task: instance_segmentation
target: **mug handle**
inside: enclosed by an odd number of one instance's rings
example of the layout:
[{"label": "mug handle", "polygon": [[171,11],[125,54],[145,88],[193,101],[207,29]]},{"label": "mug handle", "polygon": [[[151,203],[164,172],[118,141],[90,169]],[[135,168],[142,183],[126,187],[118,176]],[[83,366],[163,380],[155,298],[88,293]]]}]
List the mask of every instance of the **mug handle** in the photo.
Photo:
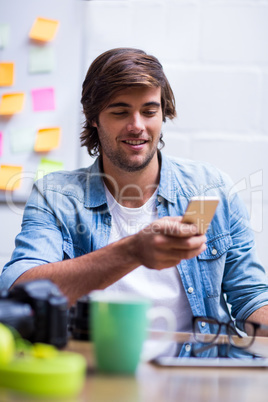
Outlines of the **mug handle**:
[{"label": "mug handle", "polygon": [[[171,340],[170,332],[172,332],[176,331],[176,318],[174,314],[169,308],[162,306],[156,306],[158,307],[153,307],[148,310],[147,314],[147,318],[151,321],[152,321],[158,318],[163,318],[166,320],[167,326],[161,337],[156,339],[158,344],[156,349],[155,347],[151,352],[143,352],[141,358],[143,361],[147,361],[151,360],[156,357],[157,354],[161,353],[162,348],[159,345],[160,342],[165,341]],[[163,350],[164,352],[164,347]]]}]

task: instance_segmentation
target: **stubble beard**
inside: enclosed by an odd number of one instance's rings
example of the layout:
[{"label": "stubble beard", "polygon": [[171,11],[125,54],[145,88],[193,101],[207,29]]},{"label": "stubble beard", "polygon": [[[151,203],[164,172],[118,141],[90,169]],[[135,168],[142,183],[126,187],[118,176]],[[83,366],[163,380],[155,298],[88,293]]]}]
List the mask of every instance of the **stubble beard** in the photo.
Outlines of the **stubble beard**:
[{"label": "stubble beard", "polygon": [[115,154],[114,152],[112,155],[108,156],[106,152],[106,155],[115,166],[126,172],[137,172],[142,170],[149,165],[149,164],[153,158],[157,149],[157,145],[155,148],[151,150],[151,152],[144,157],[143,161],[132,162],[126,158],[126,156],[119,152]]},{"label": "stubble beard", "polygon": [[[107,144],[102,144],[101,149],[101,154],[105,154],[106,158],[115,166],[121,170],[126,171],[124,172],[132,173],[140,171],[147,167],[153,158],[157,150],[158,145],[159,141],[154,144],[153,148],[148,151],[144,157],[142,161],[135,161],[131,162],[127,157],[127,155],[120,150],[114,150]],[[159,137],[160,140],[160,134]]]}]

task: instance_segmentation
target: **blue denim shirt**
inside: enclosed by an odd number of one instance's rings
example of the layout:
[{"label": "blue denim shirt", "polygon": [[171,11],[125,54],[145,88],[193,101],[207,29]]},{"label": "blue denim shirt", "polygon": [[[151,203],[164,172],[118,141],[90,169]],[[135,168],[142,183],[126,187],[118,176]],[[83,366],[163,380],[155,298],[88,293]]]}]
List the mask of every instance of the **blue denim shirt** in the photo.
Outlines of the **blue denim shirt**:
[{"label": "blue denim shirt", "polygon": [[[236,194],[232,194],[232,183],[227,176],[209,164],[182,159],[174,159],[161,155],[161,172],[158,193],[158,217],[183,215],[191,196],[204,195],[220,196],[220,201],[215,215],[207,233],[207,249],[198,257],[188,260],[184,260],[177,266],[194,316],[203,315],[211,316],[223,321],[229,320],[229,310],[226,303],[230,304],[232,317],[244,320],[257,309],[268,303],[268,281],[264,270],[257,258],[253,234],[249,227],[247,212],[244,205]],[[108,242],[111,226],[111,216],[108,209],[98,158],[92,166],[69,172],[59,172],[51,173],[35,183],[24,212],[21,232],[16,238],[16,246],[10,262],[6,264],[0,277],[0,288],[8,288],[25,271],[35,266],[80,256],[105,246]],[[207,332],[206,327],[202,331]]]}]

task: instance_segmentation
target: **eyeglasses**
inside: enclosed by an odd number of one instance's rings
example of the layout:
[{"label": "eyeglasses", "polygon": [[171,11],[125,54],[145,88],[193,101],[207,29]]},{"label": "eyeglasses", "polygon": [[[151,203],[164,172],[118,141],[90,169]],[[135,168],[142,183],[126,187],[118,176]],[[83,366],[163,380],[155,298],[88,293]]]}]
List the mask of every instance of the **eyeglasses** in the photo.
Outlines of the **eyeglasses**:
[{"label": "eyeglasses", "polygon": [[[195,340],[204,344],[210,344],[215,342],[217,338],[221,335],[227,335],[230,344],[238,348],[242,348],[242,349],[250,347],[253,343],[256,336],[256,334],[264,336],[264,335],[268,336],[268,326],[261,324],[249,321],[238,320],[234,321],[230,320],[228,323],[220,322],[216,319],[211,317],[198,316],[193,318],[193,332]],[[209,326],[209,333],[201,333],[200,329],[206,327],[204,326]],[[237,329],[242,327],[244,331]]]}]

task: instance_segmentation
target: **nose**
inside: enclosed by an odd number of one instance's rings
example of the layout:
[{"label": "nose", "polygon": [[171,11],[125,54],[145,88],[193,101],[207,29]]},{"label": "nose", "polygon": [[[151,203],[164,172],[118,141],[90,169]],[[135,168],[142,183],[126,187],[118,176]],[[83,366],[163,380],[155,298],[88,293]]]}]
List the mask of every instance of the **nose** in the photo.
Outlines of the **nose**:
[{"label": "nose", "polygon": [[136,114],[131,115],[127,124],[127,131],[133,133],[137,134],[143,132],[144,130],[144,125],[142,117],[139,113],[134,113]]}]

